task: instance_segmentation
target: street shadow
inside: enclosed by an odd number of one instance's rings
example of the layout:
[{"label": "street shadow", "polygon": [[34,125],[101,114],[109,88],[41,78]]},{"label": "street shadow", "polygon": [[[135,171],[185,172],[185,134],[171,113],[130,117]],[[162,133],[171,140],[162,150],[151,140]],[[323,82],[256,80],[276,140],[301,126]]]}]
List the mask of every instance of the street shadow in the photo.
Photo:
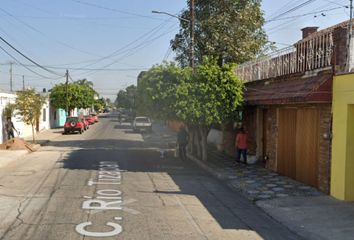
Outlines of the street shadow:
[{"label": "street shadow", "polygon": [[[267,223],[273,221],[272,219],[262,212],[253,204],[239,194],[232,191],[221,181],[214,178],[191,161],[185,160],[183,161],[174,157],[172,152],[166,152],[162,153],[163,149],[156,148],[152,149],[153,145],[146,142],[133,140],[101,139],[92,140],[59,142],[52,142],[51,145],[59,147],[62,146],[79,147],[80,149],[72,152],[63,159],[63,168],[74,170],[99,170],[99,165],[101,161],[108,161],[117,163],[122,171],[133,172],[156,173],[164,173],[168,175],[174,183],[176,187],[170,191],[166,191],[157,182],[154,190],[145,192],[148,193],[162,195],[173,195],[192,196],[199,201],[216,221],[222,229],[235,230],[250,230],[255,231],[264,239],[277,239],[276,237],[269,238],[269,228],[264,227],[260,222]],[[283,237],[278,239],[286,239]]]},{"label": "street shadow", "polygon": [[131,126],[129,125],[116,124],[114,127],[114,129],[131,129]]}]

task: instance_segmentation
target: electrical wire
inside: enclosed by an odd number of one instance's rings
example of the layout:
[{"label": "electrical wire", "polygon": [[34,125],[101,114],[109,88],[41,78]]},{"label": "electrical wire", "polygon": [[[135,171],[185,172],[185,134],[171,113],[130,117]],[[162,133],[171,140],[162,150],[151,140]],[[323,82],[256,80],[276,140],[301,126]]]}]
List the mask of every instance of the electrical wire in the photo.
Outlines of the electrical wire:
[{"label": "electrical wire", "polygon": [[7,15],[11,17],[20,23],[24,25],[28,28],[37,33],[49,39],[53,40],[57,43],[68,48],[85,54],[93,56],[100,57],[99,55],[83,50],[79,49],[68,44],[64,42],[59,41],[55,39],[53,39],[38,29],[32,26],[18,18],[11,13],[1,8],[0,7],[0,11],[4,12]]},{"label": "electrical wire", "polygon": [[27,69],[29,71],[41,77],[49,79],[53,79],[49,77],[48,77],[34,71],[26,66],[21,65],[21,62],[15,57],[11,54],[5,49],[1,46],[0,47],[1,51],[2,50],[9,56],[13,59],[19,64],[23,67]]},{"label": "electrical wire", "polygon": [[266,21],[266,23],[277,21],[286,20],[291,19],[298,18],[311,15],[319,13],[321,13],[333,11],[338,9],[342,9],[344,7],[344,8],[348,8],[348,6],[340,6],[342,7],[336,7],[328,9],[326,9],[319,11],[309,12],[304,14],[292,16],[281,18],[280,18],[273,20]]},{"label": "electrical wire", "polygon": [[284,12],[268,20],[269,21],[274,21],[274,20],[286,15],[299,9],[310,4],[311,3],[312,3],[317,0],[308,0],[304,2]]},{"label": "electrical wire", "polygon": [[166,25],[168,21],[167,20],[162,23],[161,23],[147,32],[139,36],[139,37],[135,39],[131,42],[116,50],[110,54],[101,58],[97,59],[91,63],[83,66],[81,67],[85,68],[89,67],[110,58],[117,56],[118,54],[122,54],[130,50],[126,48],[129,47],[137,42],[142,41],[142,42],[147,41],[144,39],[147,39],[155,34]]},{"label": "electrical wire", "polygon": [[23,57],[29,61],[34,64],[38,67],[48,72],[58,76],[63,76],[51,70],[44,67],[36,62],[30,58],[28,57],[20,51],[13,46],[7,41],[2,37],[0,35],[0,40],[2,41],[14,50]]},{"label": "electrical wire", "polygon": [[126,11],[119,10],[114,8],[107,7],[100,5],[92,3],[85,2],[80,0],[70,0],[73,2],[84,5],[88,6],[105,10],[113,12],[117,12],[123,14],[130,15],[135,17],[139,17],[153,19],[157,19],[161,20],[158,18],[145,15],[138,14]]}]

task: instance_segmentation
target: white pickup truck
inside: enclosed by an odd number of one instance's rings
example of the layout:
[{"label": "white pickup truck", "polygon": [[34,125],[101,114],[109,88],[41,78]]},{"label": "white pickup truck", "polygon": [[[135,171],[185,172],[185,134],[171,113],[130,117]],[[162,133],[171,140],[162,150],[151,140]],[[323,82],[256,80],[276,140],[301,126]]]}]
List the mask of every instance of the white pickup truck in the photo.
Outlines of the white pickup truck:
[{"label": "white pickup truck", "polygon": [[152,130],[152,124],[149,118],[147,117],[142,116],[140,117],[136,117],[133,122],[133,129],[135,132],[140,131],[147,131],[151,132]]}]

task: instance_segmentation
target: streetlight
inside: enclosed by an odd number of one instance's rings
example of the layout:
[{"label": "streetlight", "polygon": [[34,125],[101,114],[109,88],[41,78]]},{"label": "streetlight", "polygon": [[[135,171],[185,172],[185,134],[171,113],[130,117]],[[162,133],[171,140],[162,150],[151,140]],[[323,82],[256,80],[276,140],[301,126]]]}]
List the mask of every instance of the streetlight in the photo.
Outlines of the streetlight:
[{"label": "streetlight", "polygon": [[152,10],[152,13],[159,14],[167,15],[178,19],[186,22],[190,23],[190,20],[183,18],[173,14],[167,12],[161,11]]},{"label": "streetlight", "polygon": [[186,22],[190,24],[190,44],[189,48],[190,52],[190,66],[193,70],[193,72],[195,67],[194,60],[194,30],[195,22],[194,24],[195,17],[194,4],[194,0],[191,0],[190,2],[190,6],[191,20],[186,19],[170,13],[162,11],[158,11],[154,10],[151,12],[157,14],[162,14],[170,16]]}]

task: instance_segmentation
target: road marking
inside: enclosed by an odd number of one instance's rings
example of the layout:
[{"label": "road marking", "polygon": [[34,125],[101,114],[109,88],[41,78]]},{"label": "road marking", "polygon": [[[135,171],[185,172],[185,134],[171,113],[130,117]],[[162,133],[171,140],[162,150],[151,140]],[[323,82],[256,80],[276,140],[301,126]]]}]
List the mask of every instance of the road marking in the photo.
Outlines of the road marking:
[{"label": "road marking", "polygon": [[[111,188],[121,184],[122,179],[121,172],[118,164],[114,162],[106,161],[100,161],[99,164],[99,172],[96,180],[91,179],[87,181],[87,186],[95,186],[98,190],[93,194],[96,196],[83,196],[84,200],[82,204],[82,209],[87,210],[90,214],[94,214],[101,213],[107,211],[118,211],[123,210],[122,204],[123,206],[122,192],[119,190]],[[84,236],[95,237],[110,237],[119,235],[123,230],[123,229],[120,223],[112,222],[108,220],[104,223],[94,223],[89,221],[78,224],[75,229],[78,233]],[[98,232],[88,230],[92,225],[97,226],[108,226],[112,228],[112,231]],[[113,218],[113,220],[122,222],[123,218],[118,216]],[[100,189],[100,187],[108,187],[110,188]],[[128,208],[129,211],[133,210]],[[131,211],[133,212],[136,210]]]}]

